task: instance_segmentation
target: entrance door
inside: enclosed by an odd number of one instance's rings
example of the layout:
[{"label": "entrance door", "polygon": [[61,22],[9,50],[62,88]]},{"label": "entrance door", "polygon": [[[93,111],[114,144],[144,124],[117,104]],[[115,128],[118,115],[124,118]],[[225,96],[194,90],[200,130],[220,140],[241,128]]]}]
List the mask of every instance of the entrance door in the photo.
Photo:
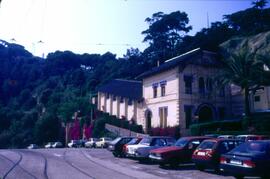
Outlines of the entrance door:
[{"label": "entrance door", "polygon": [[213,120],[213,113],[212,109],[208,106],[204,106],[200,108],[199,113],[199,123],[211,121]]},{"label": "entrance door", "polygon": [[146,122],[146,131],[148,134],[151,130],[151,124],[152,112],[150,110],[146,110],[145,112]]}]

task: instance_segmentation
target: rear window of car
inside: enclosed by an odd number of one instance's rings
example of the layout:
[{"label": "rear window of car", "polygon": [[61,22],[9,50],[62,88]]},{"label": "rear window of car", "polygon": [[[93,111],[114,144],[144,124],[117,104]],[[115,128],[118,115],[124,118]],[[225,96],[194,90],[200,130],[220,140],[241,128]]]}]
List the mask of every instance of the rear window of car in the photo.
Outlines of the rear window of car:
[{"label": "rear window of car", "polygon": [[173,138],[168,138],[166,139],[167,145],[171,145],[175,144],[176,140]]},{"label": "rear window of car", "polygon": [[267,145],[266,143],[258,142],[246,142],[248,143],[244,143],[235,148],[230,152],[232,153],[265,153],[267,149]]},{"label": "rear window of car", "polygon": [[129,145],[138,144],[138,142],[142,139],[136,138],[132,139],[130,142],[126,143]]},{"label": "rear window of car", "polygon": [[152,140],[151,138],[143,138],[140,143],[141,144],[146,145],[150,145],[150,144]]},{"label": "rear window of car", "polygon": [[117,143],[117,142],[121,140],[121,137],[119,137],[117,138],[112,141],[111,140],[111,144],[113,144],[113,145]]},{"label": "rear window of car", "polygon": [[190,141],[188,139],[182,138],[183,139],[178,139],[175,144],[175,146],[183,147]]},{"label": "rear window of car", "polygon": [[215,141],[205,141],[201,143],[198,147],[198,149],[206,150],[207,149],[213,149],[216,143]]}]

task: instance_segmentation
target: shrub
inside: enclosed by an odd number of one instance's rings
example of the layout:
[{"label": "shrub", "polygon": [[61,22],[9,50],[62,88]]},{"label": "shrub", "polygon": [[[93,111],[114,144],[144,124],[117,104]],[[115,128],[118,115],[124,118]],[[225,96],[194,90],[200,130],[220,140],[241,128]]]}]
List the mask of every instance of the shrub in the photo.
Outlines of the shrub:
[{"label": "shrub", "polygon": [[242,129],[242,125],[241,121],[215,121],[213,122],[204,123],[198,124],[194,124],[190,126],[191,134],[194,135],[199,135],[207,133],[211,133],[209,131],[213,132],[224,131],[241,131]]}]

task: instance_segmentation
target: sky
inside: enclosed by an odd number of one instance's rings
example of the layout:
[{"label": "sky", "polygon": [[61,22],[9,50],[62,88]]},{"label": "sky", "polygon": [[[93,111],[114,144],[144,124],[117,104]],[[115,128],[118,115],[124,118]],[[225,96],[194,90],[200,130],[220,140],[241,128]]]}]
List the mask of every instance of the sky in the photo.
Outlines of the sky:
[{"label": "sky", "polygon": [[176,11],[186,12],[190,20],[189,24],[194,28],[188,35],[193,35],[203,28],[207,27],[207,13],[209,18],[209,23],[222,20],[224,14],[230,14],[251,7],[252,0],[2,0],[0,11],[0,39],[20,44],[35,55],[40,56],[59,50],[69,50],[79,54],[88,53],[97,53],[102,54],[109,51],[115,54],[119,57],[123,56],[128,48],[138,48],[142,51],[149,45],[142,42],[144,37],[141,32],[147,29],[148,25],[145,21],[146,17],[151,17],[153,13],[161,11],[165,13],[169,13]]}]

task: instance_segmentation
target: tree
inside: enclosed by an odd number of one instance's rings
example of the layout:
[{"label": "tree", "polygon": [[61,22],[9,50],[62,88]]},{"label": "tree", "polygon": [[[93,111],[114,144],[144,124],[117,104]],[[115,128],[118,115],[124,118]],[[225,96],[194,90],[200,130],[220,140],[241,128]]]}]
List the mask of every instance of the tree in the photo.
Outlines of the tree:
[{"label": "tree", "polygon": [[227,23],[230,28],[232,28],[241,35],[251,35],[270,30],[270,20],[269,22],[270,16],[270,9],[257,8],[253,7],[255,8],[249,8],[245,10],[241,11],[228,15],[224,15],[225,23]]},{"label": "tree", "polygon": [[[236,54],[232,54],[228,59],[223,60],[224,64],[224,68],[221,73],[217,78],[221,80],[222,86],[223,86],[227,84],[234,84],[240,87],[244,92],[245,115],[249,120],[251,112],[250,109],[250,102],[249,97],[250,91],[254,91],[255,90],[259,87],[264,84],[262,80],[265,71],[263,68],[265,62],[256,58],[255,54],[250,54],[248,48],[243,48],[240,52]],[[250,120],[249,123],[250,125]]]},{"label": "tree", "polygon": [[253,8],[259,9],[263,9],[266,5],[268,3],[267,0],[256,0],[252,2]]},{"label": "tree", "polygon": [[162,12],[158,12],[153,14],[151,18],[147,17],[145,21],[149,24],[149,28],[141,33],[145,35],[144,42],[149,42],[150,45],[145,52],[146,52],[150,55],[160,59],[161,60],[163,60],[171,56],[174,51],[176,44],[180,42],[182,39],[184,34],[185,34],[191,30],[193,28],[190,26],[188,26],[189,21],[188,16],[185,12],[176,11],[169,14],[165,14]]}]

